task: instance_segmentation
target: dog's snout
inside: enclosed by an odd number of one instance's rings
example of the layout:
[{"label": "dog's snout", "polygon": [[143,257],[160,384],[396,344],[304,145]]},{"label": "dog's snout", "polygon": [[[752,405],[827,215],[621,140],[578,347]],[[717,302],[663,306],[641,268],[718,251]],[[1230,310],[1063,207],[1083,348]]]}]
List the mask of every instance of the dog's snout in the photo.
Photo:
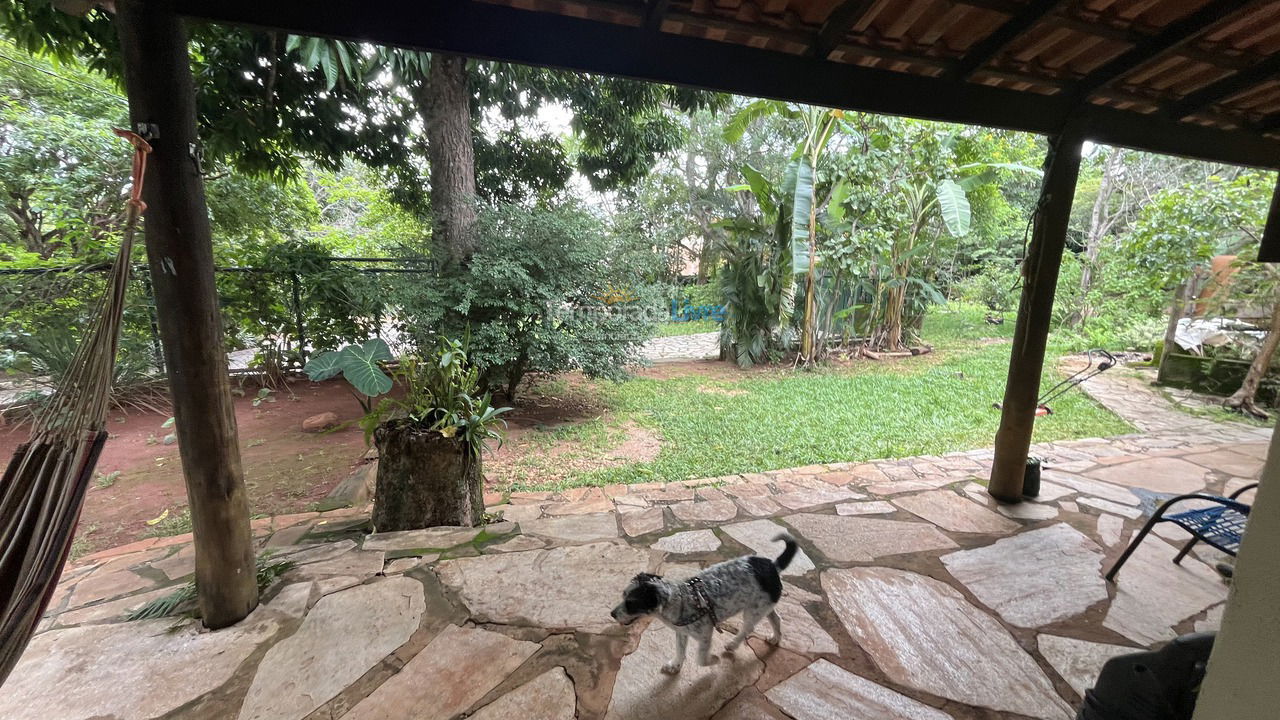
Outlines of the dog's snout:
[{"label": "dog's snout", "polygon": [[615,607],[610,613],[612,618],[616,620],[618,619],[618,609]]}]

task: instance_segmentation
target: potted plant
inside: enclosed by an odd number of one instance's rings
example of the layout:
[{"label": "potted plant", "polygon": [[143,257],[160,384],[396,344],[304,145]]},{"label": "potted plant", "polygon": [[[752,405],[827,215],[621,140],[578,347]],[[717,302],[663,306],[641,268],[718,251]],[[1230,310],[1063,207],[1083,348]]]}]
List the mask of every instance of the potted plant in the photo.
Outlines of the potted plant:
[{"label": "potted plant", "polygon": [[1039,495],[1041,480],[1042,459],[1034,456],[1028,456],[1025,469],[1022,495],[1026,497],[1035,497]]},{"label": "potted plant", "polygon": [[[448,525],[473,526],[484,522],[482,454],[489,440],[502,440],[497,425],[506,423],[500,416],[512,408],[494,408],[489,393],[479,394],[478,369],[468,363],[465,349],[457,340],[441,339],[435,351],[426,357],[404,356],[388,377],[377,354],[354,352],[334,364],[339,368],[325,377],[341,374],[370,399],[361,403],[367,410],[359,424],[378,449],[379,457],[372,524],[380,532]],[[404,394],[384,396],[374,405],[371,397],[387,393],[397,383]],[[326,360],[317,370],[328,366]]]}]

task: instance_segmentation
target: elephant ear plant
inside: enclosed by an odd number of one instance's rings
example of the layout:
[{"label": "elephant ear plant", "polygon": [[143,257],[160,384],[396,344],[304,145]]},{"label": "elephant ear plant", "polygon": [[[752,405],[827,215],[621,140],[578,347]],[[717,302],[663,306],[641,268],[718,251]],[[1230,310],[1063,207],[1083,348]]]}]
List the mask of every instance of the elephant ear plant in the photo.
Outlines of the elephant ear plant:
[{"label": "elephant ear plant", "polygon": [[395,383],[382,369],[382,364],[394,360],[387,342],[375,337],[359,345],[349,345],[338,350],[319,353],[309,360],[303,370],[312,381],[318,382],[342,375],[352,389],[367,416],[373,409],[372,398],[390,391]]},{"label": "elephant ear plant", "polygon": [[[480,393],[478,368],[469,363],[465,348],[457,340],[441,339],[433,352],[425,357],[404,356],[389,374],[381,366],[392,358],[384,342],[375,340],[316,357],[305,369],[313,381],[342,374],[361,395],[366,413],[360,422],[367,439],[371,437],[379,452],[373,523],[378,531],[404,530],[443,525],[476,525],[484,522],[482,456],[489,440],[502,441],[499,425],[506,426],[501,416],[512,408],[492,406],[490,393]],[[398,384],[402,394],[388,394]]]}]

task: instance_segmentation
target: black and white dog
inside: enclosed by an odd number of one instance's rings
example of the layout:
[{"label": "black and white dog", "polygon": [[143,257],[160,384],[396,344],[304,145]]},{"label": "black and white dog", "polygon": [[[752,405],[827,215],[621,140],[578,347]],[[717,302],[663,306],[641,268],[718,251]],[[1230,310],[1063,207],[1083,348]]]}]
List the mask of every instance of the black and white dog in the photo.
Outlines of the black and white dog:
[{"label": "black and white dog", "polygon": [[637,574],[624,591],[622,602],[613,609],[610,615],[622,625],[628,625],[644,615],[654,614],[677,632],[676,659],[663,667],[664,673],[678,673],[683,665],[688,639],[692,636],[699,644],[699,663],[705,667],[718,661],[710,652],[712,635],[721,621],[742,612],[741,629],[726,647],[726,653],[732,653],[752,632],[760,620],[768,617],[773,629],[773,644],[781,639],[781,623],[774,607],[781,597],[782,587],[780,572],[787,568],[797,552],[796,542],[789,534],[783,533],[774,539],[785,543],[785,548],[775,561],[756,556],[744,556],[713,565],[685,582],[674,583],[649,573]]}]

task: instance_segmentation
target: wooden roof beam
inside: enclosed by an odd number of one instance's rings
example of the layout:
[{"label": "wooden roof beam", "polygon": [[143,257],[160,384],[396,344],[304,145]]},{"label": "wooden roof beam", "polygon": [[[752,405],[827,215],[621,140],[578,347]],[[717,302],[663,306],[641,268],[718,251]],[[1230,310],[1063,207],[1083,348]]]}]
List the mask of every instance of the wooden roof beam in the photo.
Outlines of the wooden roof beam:
[{"label": "wooden roof beam", "polygon": [[1210,84],[1189,94],[1168,107],[1167,113],[1172,119],[1180,120],[1196,113],[1220,101],[1240,93],[1280,75],[1280,54],[1247,69],[1242,70]]},{"label": "wooden roof beam", "polygon": [[662,23],[670,4],[670,0],[648,0],[645,5],[642,26],[649,31],[658,31],[661,27]]},{"label": "wooden roof beam", "polygon": [[955,80],[967,80],[977,71],[1000,55],[1013,42],[1056,10],[1062,0],[1033,0],[1025,8],[1013,16],[993,32],[968,50],[947,78]]},{"label": "wooden roof beam", "polygon": [[477,2],[430,0],[407,3],[396,0],[329,0],[324,13],[313,12],[314,0],[169,0],[176,11],[189,18],[430,51],[660,82],[809,104],[1051,134],[1059,133],[1066,118],[1078,111],[1088,123],[1088,138],[1097,142],[1245,166],[1280,168],[1280,141],[1252,131],[1218,129],[1102,107],[1080,107],[1062,94],[1040,95],[826,61],[798,55],[667,33],[647,33],[642,28]]},{"label": "wooden roof beam", "polygon": [[852,27],[869,11],[876,0],[846,0],[833,10],[819,31],[810,49],[811,56],[821,59],[826,59],[836,47],[840,45]]},{"label": "wooden roof beam", "polygon": [[1189,15],[1168,25],[1159,32],[1137,43],[1130,49],[1083,78],[1074,89],[1074,94],[1078,101],[1083,101],[1098,91],[1142,66],[1179,49],[1198,38],[1222,21],[1250,6],[1260,4],[1261,0],[1211,0],[1207,5]]}]

